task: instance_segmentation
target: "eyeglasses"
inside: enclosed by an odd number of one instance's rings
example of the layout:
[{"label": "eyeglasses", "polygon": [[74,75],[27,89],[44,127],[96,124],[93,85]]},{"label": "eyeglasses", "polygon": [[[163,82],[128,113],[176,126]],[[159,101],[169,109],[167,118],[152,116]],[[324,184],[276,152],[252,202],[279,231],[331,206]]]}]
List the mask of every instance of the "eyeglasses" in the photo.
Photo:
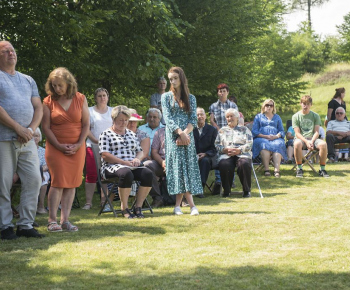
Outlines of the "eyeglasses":
[{"label": "eyeglasses", "polygon": [[337,112],[334,114],[339,115],[343,115],[345,113],[341,112]]},{"label": "eyeglasses", "polygon": [[265,107],[274,107],[274,105],[272,104],[265,104]]}]

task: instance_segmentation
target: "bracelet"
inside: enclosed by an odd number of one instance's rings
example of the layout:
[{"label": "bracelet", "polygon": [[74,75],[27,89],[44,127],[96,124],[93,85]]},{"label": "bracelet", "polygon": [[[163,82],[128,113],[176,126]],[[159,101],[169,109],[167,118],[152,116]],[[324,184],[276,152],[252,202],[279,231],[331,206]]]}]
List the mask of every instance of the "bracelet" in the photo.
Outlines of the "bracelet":
[{"label": "bracelet", "polygon": [[26,128],[30,130],[33,135],[34,133],[34,132],[32,128],[30,127]]}]

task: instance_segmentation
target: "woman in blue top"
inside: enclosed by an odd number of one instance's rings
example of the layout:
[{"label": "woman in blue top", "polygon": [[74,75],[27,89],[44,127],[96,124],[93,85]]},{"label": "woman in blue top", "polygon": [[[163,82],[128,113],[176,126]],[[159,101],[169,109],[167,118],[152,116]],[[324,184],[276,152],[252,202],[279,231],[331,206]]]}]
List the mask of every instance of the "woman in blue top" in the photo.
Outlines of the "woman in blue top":
[{"label": "woman in blue top", "polygon": [[285,135],[283,125],[280,116],[276,114],[275,102],[271,99],[268,99],[263,102],[261,109],[261,113],[255,116],[252,131],[254,139],[253,144],[253,158],[256,158],[260,154],[265,171],[265,176],[271,176],[269,169],[269,163],[272,154],[272,159],[274,166],[274,177],[280,177],[279,166],[280,168],[281,159],[287,160],[285,143],[284,140]]},{"label": "woman in blue top", "polygon": [[171,85],[169,92],[163,94],[161,98],[162,109],[166,126],[165,150],[166,154],[166,171],[167,187],[169,194],[176,195],[176,202],[174,210],[175,215],[179,215],[183,214],[180,208],[180,204],[184,194],[191,208],[191,215],[199,215],[198,211],[194,204],[192,195],[201,194],[203,193],[193,134],[193,129],[197,126],[196,105],[196,100],[194,96],[189,93],[186,76],[180,67],[171,67],[168,73],[168,77]]}]

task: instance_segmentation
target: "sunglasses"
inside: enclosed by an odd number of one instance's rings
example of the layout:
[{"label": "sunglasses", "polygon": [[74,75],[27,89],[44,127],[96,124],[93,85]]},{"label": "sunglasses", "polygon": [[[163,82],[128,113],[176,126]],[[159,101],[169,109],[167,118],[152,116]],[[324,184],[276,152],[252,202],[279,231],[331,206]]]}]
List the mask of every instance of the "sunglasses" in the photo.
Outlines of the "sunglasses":
[{"label": "sunglasses", "polygon": [[337,112],[334,114],[339,115],[343,115],[345,113],[341,112]]},{"label": "sunglasses", "polygon": [[272,104],[265,104],[265,107],[274,107],[274,105]]}]

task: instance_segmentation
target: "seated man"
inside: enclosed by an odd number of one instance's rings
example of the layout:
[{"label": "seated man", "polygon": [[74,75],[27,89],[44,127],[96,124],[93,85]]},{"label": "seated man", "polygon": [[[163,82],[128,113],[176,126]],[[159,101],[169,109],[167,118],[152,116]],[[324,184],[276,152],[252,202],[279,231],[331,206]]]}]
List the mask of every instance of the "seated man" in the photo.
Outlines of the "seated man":
[{"label": "seated man", "polygon": [[319,129],[321,125],[321,121],[320,116],[316,113],[310,110],[312,103],[312,98],[307,95],[302,97],[300,102],[302,110],[293,115],[292,120],[292,125],[295,132],[294,149],[294,155],[297,166],[297,170],[296,177],[303,177],[302,162],[302,150],[305,149],[312,150],[316,148],[319,149],[320,162],[320,166],[319,175],[323,177],[329,177],[328,173],[326,172],[325,167],[327,156],[327,143],[319,138]]},{"label": "seated man", "polygon": [[[142,125],[138,128],[139,130],[147,133],[150,138],[151,147],[152,145],[153,140],[155,133],[161,128],[165,126],[161,123],[162,115],[162,114],[160,110],[156,108],[150,108],[146,114],[147,124]],[[149,160],[150,158],[151,153],[151,149],[150,147],[149,156]]]},{"label": "seated man", "polygon": [[166,128],[162,127],[155,133],[151,147],[151,152],[152,160],[148,160],[143,164],[154,173],[153,175],[152,188],[150,194],[153,199],[151,206],[154,207],[158,207],[163,206],[163,202],[158,182],[157,177],[161,177],[165,176],[165,129]]},{"label": "seated man", "polygon": [[[203,108],[197,108],[197,125],[198,127],[193,130],[193,133],[195,141],[196,151],[198,159],[202,185],[203,190],[208,178],[209,173],[213,166],[216,160],[212,160],[217,158],[216,154],[215,141],[218,133],[215,127],[209,125],[205,122],[206,118],[205,112]],[[202,194],[200,195],[194,195],[197,197],[202,198],[205,196]]]},{"label": "seated man", "polygon": [[327,132],[326,139],[328,150],[328,163],[335,163],[335,155],[334,144],[341,143],[350,143],[350,122],[345,119],[346,115],[345,111],[343,107],[338,107],[335,112],[336,120],[329,121],[327,125],[326,134]]}]

